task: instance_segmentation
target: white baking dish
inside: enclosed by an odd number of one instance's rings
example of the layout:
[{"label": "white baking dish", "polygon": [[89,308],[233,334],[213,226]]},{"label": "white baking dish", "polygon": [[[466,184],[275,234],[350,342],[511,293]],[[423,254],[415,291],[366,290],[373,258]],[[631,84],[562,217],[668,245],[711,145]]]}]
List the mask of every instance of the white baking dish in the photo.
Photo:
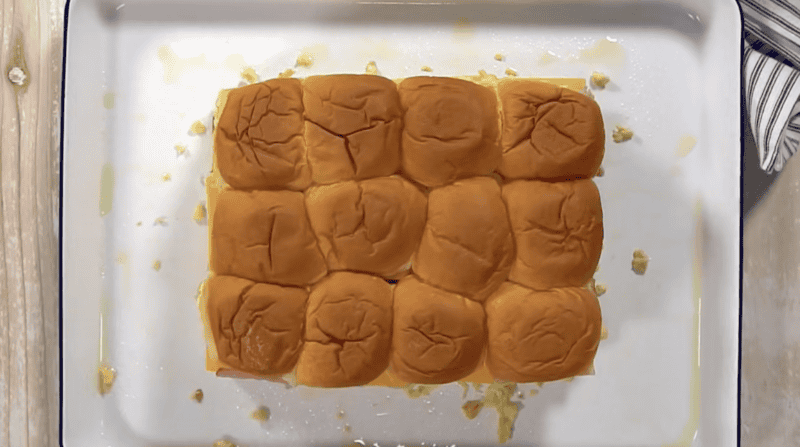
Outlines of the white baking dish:
[{"label": "white baking dish", "polygon": [[[63,444],[70,446],[208,445],[224,436],[244,446],[343,445],[357,440],[369,445],[490,445],[496,443],[497,414],[487,409],[472,421],[461,414],[462,388],[454,384],[437,388],[430,396],[411,400],[402,390],[379,388],[316,390],[253,380],[217,378],[205,371],[202,332],[194,297],[207,272],[207,228],[191,219],[194,208],[205,197],[201,180],[211,166],[211,132],[195,137],[187,131],[196,119],[209,125],[217,91],[238,85],[242,68],[251,67],[264,80],[292,67],[301,50],[316,56],[311,69],[297,68],[297,76],[342,72],[362,73],[371,60],[385,77],[396,78],[418,75],[423,64],[433,68],[433,75],[502,74],[508,66],[523,76],[587,77],[595,69],[609,74],[612,84],[594,92],[603,110],[608,137],[604,177],[596,179],[603,198],[606,238],[597,280],[609,287],[601,302],[609,337],[599,345],[595,375],[543,385],[520,385],[525,397],[510,445],[579,446],[733,445],[736,441],[739,319],[740,17],[735,0],[599,2],[359,2],[348,1],[265,3],[214,0],[124,1],[71,0],[68,9],[65,73],[62,257],[63,391]],[[102,359],[119,373],[110,393],[101,398],[97,390],[97,367]],[[631,253],[640,247],[652,258],[644,277],[631,272]],[[611,131],[617,123],[631,128],[637,136],[621,145],[611,142]],[[260,404],[271,408],[271,419],[262,425],[248,416]],[[202,405],[188,398],[197,387],[205,391]],[[189,148],[178,157],[175,144]]]}]

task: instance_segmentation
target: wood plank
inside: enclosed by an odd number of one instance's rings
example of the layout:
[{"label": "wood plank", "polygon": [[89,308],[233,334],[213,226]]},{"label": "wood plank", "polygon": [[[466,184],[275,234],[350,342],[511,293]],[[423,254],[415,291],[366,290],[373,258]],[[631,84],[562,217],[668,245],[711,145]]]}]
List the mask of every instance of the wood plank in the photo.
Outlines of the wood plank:
[{"label": "wood plank", "polygon": [[58,257],[57,230],[54,224],[57,215],[59,195],[59,119],[64,0],[2,0],[2,45],[0,59],[5,62],[0,90],[0,239],[0,445],[27,446],[57,445],[58,440],[59,395],[58,308]]}]

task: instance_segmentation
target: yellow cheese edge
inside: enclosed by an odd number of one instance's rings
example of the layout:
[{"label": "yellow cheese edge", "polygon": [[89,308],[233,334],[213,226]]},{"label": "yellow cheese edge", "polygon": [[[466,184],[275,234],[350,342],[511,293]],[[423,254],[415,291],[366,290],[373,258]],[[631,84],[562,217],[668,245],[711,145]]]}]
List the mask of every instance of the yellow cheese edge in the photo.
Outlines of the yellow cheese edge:
[{"label": "yellow cheese edge", "polygon": [[[206,286],[202,286],[197,302],[203,326],[206,343],[206,370],[215,373],[219,376],[230,376],[242,378],[258,378],[283,382],[287,382],[286,378],[292,374],[280,377],[270,376],[264,377],[238,372],[232,367],[219,359],[207,311],[208,292]],[[216,151],[212,151],[212,169],[210,174],[205,180],[207,199],[208,231],[208,244],[209,260],[213,258],[211,239],[216,201],[219,195],[227,186],[217,170]],[[552,83],[564,88],[580,92],[587,86],[584,78],[513,78],[518,80],[529,79]],[[482,359],[475,371],[461,380],[462,382],[487,384],[495,381]],[[214,112],[212,136],[212,144],[215,139],[220,117],[227,103],[229,88],[219,91]],[[371,386],[403,387],[409,384],[396,377],[387,369],[377,378],[366,385]],[[478,75],[470,76],[460,76],[455,78],[471,81],[489,88],[497,93],[497,85],[501,79],[483,72]],[[595,370],[591,361],[584,373],[578,375],[593,375]],[[399,84],[403,79],[396,79],[395,82]],[[498,107],[502,106],[498,95]],[[502,120],[502,109],[499,114]],[[209,277],[214,274],[211,270]]]}]

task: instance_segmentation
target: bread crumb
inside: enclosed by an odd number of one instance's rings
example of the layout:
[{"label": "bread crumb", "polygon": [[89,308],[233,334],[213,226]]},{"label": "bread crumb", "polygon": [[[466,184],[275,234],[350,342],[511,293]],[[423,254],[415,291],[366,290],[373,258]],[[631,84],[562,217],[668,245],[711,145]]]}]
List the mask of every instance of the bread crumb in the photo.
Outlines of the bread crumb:
[{"label": "bread crumb", "polygon": [[468,401],[462,405],[462,410],[464,414],[467,418],[471,420],[477,417],[480,412],[484,406],[483,401],[477,400]]},{"label": "bread crumb", "polygon": [[178,156],[182,155],[186,152],[187,148],[185,145],[175,145],[174,147]]},{"label": "bread crumb", "polygon": [[141,227],[143,223],[142,221],[138,221],[136,224],[137,227]]},{"label": "bread crumb", "polygon": [[205,125],[200,121],[198,120],[193,123],[190,128],[190,131],[195,134],[201,134],[205,133],[206,129]]},{"label": "bread crumb", "polygon": [[596,172],[596,177],[603,177],[605,173],[604,169],[601,165],[598,169],[597,174]]},{"label": "bread crumb", "polygon": [[538,387],[541,388],[543,387],[544,383],[545,382],[535,382]]},{"label": "bread crumb", "polygon": [[590,78],[590,82],[594,85],[600,88],[604,88],[610,81],[610,78],[606,75],[602,73],[596,71],[591,74]]},{"label": "bread crumb", "polygon": [[343,432],[348,433],[350,433],[352,430],[351,426],[348,424],[344,424],[343,428]]},{"label": "bread crumb", "polygon": [[193,220],[198,223],[201,223],[206,216],[206,209],[203,203],[198,203],[194,210],[192,217]]},{"label": "bread crumb", "polygon": [[505,74],[509,76],[515,77],[517,76],[517,72],[514,70],[510,68],[506,68],[505,70]]},{"label": "bread crumb", "polygon": [[110,392],[116,377],[116,371],[106,365],[100,365],[98,369],[98,387],[100,395],[104,395]]},{"label": "bread crumb", "polygon": [[166,217],[162,217],[155,218],[154,225],[167,226],[167,224]]},{"label": "bread crumb", "polygon": [[340,420],[345,418],[346,414],[344,410],[341,409],[337,412],[336,417],[336,418]]},{"label": "bread crumb", "polygon": [[595,287],[595,292],[598,297],[603,295],[606,293],[607,289],[607,287],[603,284],[596,284]]},{"label": "bread crumb", "polygon": [[612,135],[614,142],[619,143],[629,140],[633,138],[634,134],[631,130],[621,126],[616,126],[614,130]]},{"label": "bread crumb", "polygon": [[241,76],[241,77],[249,83],[254,83],[258,81],[258,77],[255,71],[252,67],[249,67],[242,71]]},{"label": "bread crumb", "polygon": [[311,67],[313,64],[313,57],[310,53],[304,52],[297,57],[296,62],[296,66],[301,66],[307,68]]},{"label": "bread crumb", "polygon": [[378,71],[376,63],[374,61],[370,61],[366,66],[366,74],[373,75],[378,75]]},{"label": "bread crumb", "polygon": [[213,447],[238,447],[233,442],[226,440],[217,440],[213,445]]},{"label": "bread crumb", "polygon": [[199,403],[201,403],[203,399],[204,395],[203,391],[201,389],[197,389],[193,394],[192,392],[191,398]]},{"label": "bread crumb", "polygon": [[605,325],[602,325],[601,327],[601,331],[600,340],[606,340],[608,337],[608,331]]},{"label": "bread crumb", "polygon": [[437,387],[434,385],[420,385],[408,384],[403,387],[403,389],[409,397],[413,399],[429,395]]},{"label": "bread crumb", "polygon": [[590,99],[595,99],[595,95],[594,94],[588,86],[585,86],[581,91],[581,93],[588,97],[592,98]]},{"label": "bread crumb", "polygon": [[427,66],[422,66],[421,69],[421,71],[426,72],[433,72],[433,69],[431,67]]},{"label": "bread crumb", "polygon": [[529,394],[532,396],[536,395],[540,392],[536,389],[531,389]]},{"label": "bread crumb", "polygon": [[465,382],[461,381],[456,382],[463,388],[463,392],[462,399],[465,399],[469,391],[469,384]]},{"label": "bread crumb", "polygon": [[167,173],[166,173],[162,175],[162,180],[166,182],[171,180],[171,174]]},{"label": "bread crumb", "polygon": [[260,422],[266,422],[270,417],[270,410],[266,407],[262,406],[257,409],[251,413],[251,418]]},{"label": "bread crumb", "polygon": [[496,55],[495,53],[494,59],[498,61],[503,61],[505,59],[503,54],[498,53]]},{"label": "bread crumb", "polygon": [[286,69],[286,70],[278,75],[278,78],[291,78],[295,73],[296,72],[292,69]]},{"label": "bread crumb", "polygon": [[155,260],[152,266],[152,268],[156,271],[160,271],[161,267],[161,261],[159,260]]},{"label": "bread crumb", "polygon": [[640,249],[636,249],[633,254],[632,266],[632,270],[638,275],[644,275],[648,265],[649,258],[644,251]]}]

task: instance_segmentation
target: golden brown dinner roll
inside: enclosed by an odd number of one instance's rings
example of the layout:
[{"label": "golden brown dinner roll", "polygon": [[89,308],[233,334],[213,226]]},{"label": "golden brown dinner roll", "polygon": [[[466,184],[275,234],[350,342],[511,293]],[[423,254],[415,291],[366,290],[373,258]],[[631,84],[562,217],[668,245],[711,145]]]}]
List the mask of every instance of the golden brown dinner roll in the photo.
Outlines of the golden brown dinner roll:
[{"label": "golden brown dinner roll", "polygon": [[303,107],[300,82],[296,79],[275,79],[229,90],[214,133],[214,146],[219,173],[227,183],[235,188],[244,190],[283,188],[298,190],[304,189],[310,184],[311,178],[306,159],[306,151],[303,135]]},{"label": "golden brown dinner roll", "polygon": [[599,303],[593,294],[584,288],[576,287],[560,288],[543,291],[535,291],[506,281],[485,303],[488,338],[486,365],[495,378],[515,382],[541,382],[563,379],[580,374],[590,366],[594,358],[601,335],[601,313]]},{"label": "golden brown dinner roll", "polygon": [[208,316],[219,359],[235,369],[258,375],[271,375],[288,373],[294,368],[303,344],[303,327],[308,294],[304,289],[252,282],[248,280],[229,276],[214,276],[208,280]]},{"label": "golden brown dinner roll", "polygon": [[317,281],[326,274],[325,263],[307,219],[302,193],[285,191],[258,191],[248,192],[232,190],[225,190],[220,193],[212,219],[212,268],[215,274],[241,277],[260,282],[267,282],[288,285],[305,285]]},{"label": "golden brown dinner roll", "polygon": [[375,276],[349,272],[334,272],[315,285],[310,295],[306,316],[305,345],[299,359],[296,373],[298,384],[322,387],[342,387],[366,384],[380,375],[388,366],[391,340],[393,291],[387,282]]},{"label": "golden brown dinner roll", "polygon": [[567,179],[592,178],[599,168],[603,158],[605,137],[601,112],[597,103],[586,95],[546,82],[521,79],[503,79],[497,84],[503,110],[502,159],[499,169],[500,174],[509,179]]},{"label": "golden brown dinner roll", "polygon": [[414,185],[400,177],[382,177],[357,182],[352,181],[310,188],[306,193],[306,202],[310,221],[330,270],[354,270],[388,276],[394,274],[409,261],[418,244],[425,224],[426,208],[426,198]]},{"label": "golden brown dinner roll", "polygon": [[405,112],[401,157],[403,170],[408,177],[426,186],[440,186],[464,177],[489,174],[499,165],[500,157],[497,101],[495,94],[491,89],[465,80],[435,77],[412,77],[401,82],[398,88],[402,106]]},{"label": "golden brown dinner roll", "polygon": [[312,76],[303,80],[303,100],[306,122],[305,135],[313,181],[321,184],[391,175],[399,169],[400,139],[402,128],[402,111],[395,83],[383,77],[367,75],[329,75],[325,76]]},{"label": "golden brown dinner roll", "polygon": [[514,257],[514,243],[500,186],[494,179],[487,177],[476,177],[457,181],[450,185],[434,189],[429,193],[427,223],[420,244],[412,263],[414,272],[426,282],[440,288],[482,301],[507,279]]},{"label": "golden brown dinner roll", "polygon": [[599,192],[591,179],[551,182],[519,180],[504,185],[502,193],[508,208],[511,226],[516,244],[516,257],[509,275],[509,280],[537,290],[571,286],[583,286],[591,279],[599,261],[603,240],[603,218]]},{"label": "golden brown dinner roll", "polygon": [[402,380],[410,383],[431,384],[446,383],[460,379],[471,373],[480,362],[485,342],[484,310],[480,304],[461,296],[425,284],[412,274],[399,281],[395,289],[392,352],[390,367],[393,373]]}]

